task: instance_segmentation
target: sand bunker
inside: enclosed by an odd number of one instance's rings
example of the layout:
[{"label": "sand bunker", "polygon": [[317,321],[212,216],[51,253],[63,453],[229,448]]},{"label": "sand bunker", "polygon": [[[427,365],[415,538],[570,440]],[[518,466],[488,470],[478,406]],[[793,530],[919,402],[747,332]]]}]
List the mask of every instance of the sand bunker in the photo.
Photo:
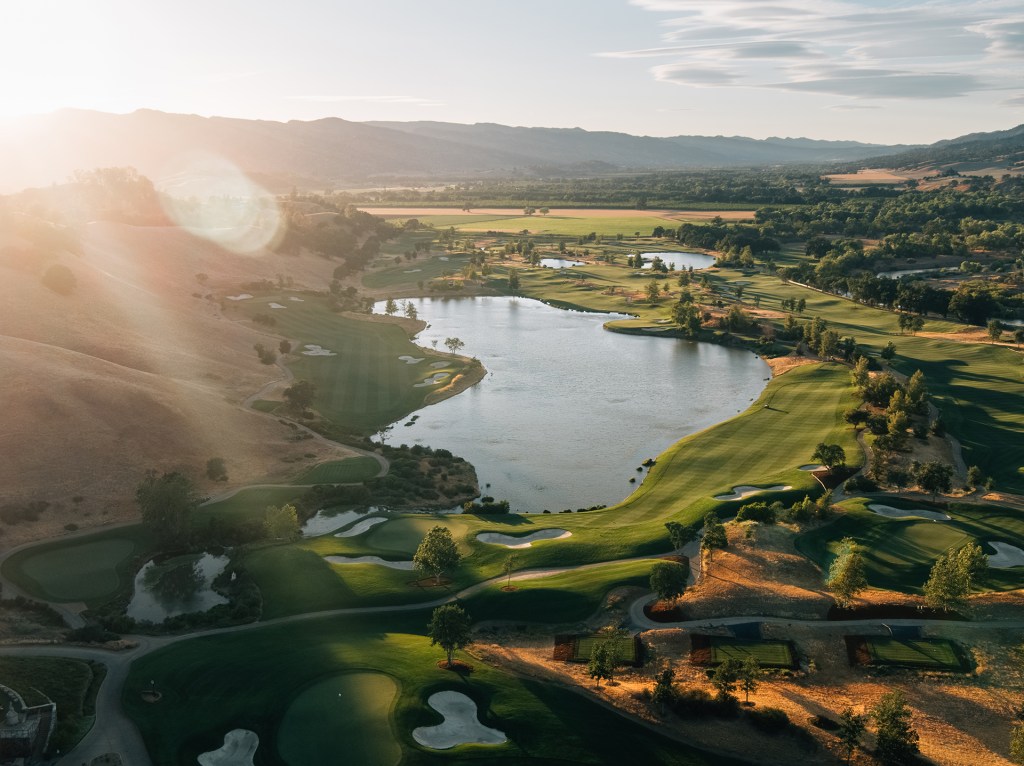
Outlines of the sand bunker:
[{"label": "sand bunker", "polygon": [[457,691],[441,691],[431,695],[427,701],[430,706],[443,716],[445,720],[440,725],[415,728],[411,735],[417,743],[433,749],[444,750],[462,744],[498,745],[506,742],[507,738],[503,732],[483,725],[478,720],[476,703],[469,697]]},{"label": "sand bunker", "polygon": [[901,509],[886,505],[873,503],[868,505],[868,509],[879,515],[895,519],[906,518],[921,518],[936,521],[948,521],[951,517],[943,513],[922,509]]},{"label": "sand bunker", "polygon": [[294,297],[289,297],[289,300],[293,302],[304,302],[304,299],[297,297],[292,296]]},{"label": "sand bunker", "polygon": [[419,383],[413,384],[413,387],[425,387],[439,384],[447,378],[449,377],[449,373],[445,372],[439,372]]},{"label": "sand bunker", "polygon": [[313,537],[336,531],[365,518],[367,513],[355,510],[350,510],[339,512],[328,511],[327,509],[321,509],[312,517],[306,521],[302,528],[302,537]]},{"label": "sand bunker", "polygon": [[449,366],[447,362],[440,361],[429,364],[430,369],[440,369]]},{"label": "sand bunker", "polygon": [[227,296],[227,300],[236,301],[240,301],[250,299],[253,297],[251,294],[244,293],[234,296]]},{"label": "sand bunker", "polygon": [[800,466],[798,470],[805,471],[813,471],[824,470],[826,467],[820,464],[807,464]]},{"label": "sand bunker", "polygon": [[988,560],[989,567],[996,568],[1007,568],[1019,566],[1024,566],[1024,551],[1020,548],[1006,543],[989,541],[987,544],[997,551],[995,555],[989,555]]},{"label": "sand bunker", "polygon": [[500,533],[488,532],[477,534],[477,540],[484,543],[498,545],[508,548],[519,549],[532,547],[533,542],[544,540],[561,539],[570,537],[572,533],[564,529],[550,528],[537,531],[528,535],[516,537]]},{"label": "sand bunker", "polygon": [[223,746],[217,750],[203,753],[198,756],[198,763],[202,766],[253,766],[253,758],[258,746],[259,739],[257,734],[251,731],[242,729],[235,729],[225,734]]},{"label": "sand bunker", "polygon": [[273,302],[272,302],[268,304],[271,309],[286,309],[286,306],[283,305],[279,303]]},{"label": "sand bunker", "polygon": [[405,270],[404,273],[415,273],[420,272],[423,270],[418,268],[416,269]]},{"label": "sand bunker", "polygon": [[439,259],[441,261],[447,261],[450,259],[446,256],[440,256]]},{"label": "sand bunker", "polygon": [[733,486],[733,492],[729,494],[717,495],[712,499],[723,501],[726,500],[740,500],[760,493],[778,491],[790,490],[793,486],[785,485],[776,485],[769,487],[756,487],[748,485]]},{"label": "sand bunker", "polygon": [[307,350],[300,353],[307,356],[336,356],[337,354],[316,344],[307,344],[303,347]]},{"label": "sand bunker", "polygon": [[405,363],[410,365],[415,364],[422,362],[425,358],[419,358],[413,357],[409,355],[401,355],[397,357],[400,361],[404,361]]},{"label": "sand bunker", "polygon": [[342,531],[335,534],[334,537],[353,537],[363,533],[377,525],[387,521],[387,518],[377,517],[365,519]]},{"label": "sand bunker", "polygon": [[377,556],[370,556],[352,557],[332,555],[324,557],[326,561],[332,564],[346,565],[353,564],[373,564],[383,566],[394,569],[410,571],[414,569],[414,562],[410,561],[391,561],[383,559]]}]

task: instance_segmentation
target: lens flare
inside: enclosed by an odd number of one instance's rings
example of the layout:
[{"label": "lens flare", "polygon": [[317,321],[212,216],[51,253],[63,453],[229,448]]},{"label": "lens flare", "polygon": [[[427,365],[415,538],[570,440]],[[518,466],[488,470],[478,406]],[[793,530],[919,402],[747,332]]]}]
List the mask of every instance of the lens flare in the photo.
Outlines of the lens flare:
[{"label": "lens flare", "polygon": [[194,235],[211,241],[235,253],[250,254],[277,243],[284,234],[284,220],[275,196],[255,183],[230,161],[218,156],[195,154],[180,158],[170,166],[158,183],[165,212],[178,225]]}]

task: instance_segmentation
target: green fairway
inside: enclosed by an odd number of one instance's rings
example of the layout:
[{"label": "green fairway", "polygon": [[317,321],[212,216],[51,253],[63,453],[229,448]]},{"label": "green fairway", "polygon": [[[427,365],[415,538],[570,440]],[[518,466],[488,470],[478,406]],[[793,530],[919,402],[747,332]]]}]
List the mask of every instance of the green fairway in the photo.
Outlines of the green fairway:
[{"label": "green fairway", "polygon": [[[453,363],[453,358],[413,344],[401,327],[381,317],[373,318],[349,314],[336,314],[330,311],[324,298],[311,294],[304,294],[300,302],[289,300],[296,295],[284,293],[262,293],[253,299],[229,309],[249,318],[261,314],[276,320],[272,330],[291,339],[294,345],[294,360],[289,365],[296,379],[309,381],[316,386],[315,409],[332,422],[354,429],[369,431],[398,419],[423,405],[425,398],[438,386],[415,386],[435,372],[429,365],[438,361]],[[306,345],[317,345],[330,352],[332,356],[304,355]],[[400,356],[424,359],[419,364],[407,364]],[[461,371],[462,363],[454,362],[456,371]],[[285,308],[270,309],[272,303]]]},{"label": "green fairway", "polygon": [[430,528],[437,525],[446,526],[452,533],[453,538],[459,543],[463,554],[469,551],[464,541],[468,528],[465,517],[448,515],[439,517],[420,516],[403,518],[389,521],[374,528],[367,536],[366,546],[375,550],[410,555],[414,553]]},{"label": "green fairway", "polygon": [[299,485],[314,484],[335,484],[358,483],[377,476],[381,470],[381,464],[375,459],[368,456],[357,456],[341,460],[322,463],[312,468],[293,480],[293,484]]},{"label": "green fairway", "polygon": [[446,274],[461,272],[469,261],[469,257],[464,254],[423,256],[411,261],[405,261],[401,264],[386,268],[367,272],[363,278],[363,283],[366,287],[375,289],[402,286],[411,287],[421,281],[428,282],[433,279],[439,278]]},{"label": "green fairway", "polygon": [[[862,546],[868,581],[874,587],[919,594],[936,559],[946,550],[971,542],[1005,541],[1018,546],[1024,545],[1024,519],[1014,512],[989,506],[958,506],[947,511],[952,518],[944,522],[916,519],[891,519],[871,512],[867,507],[870,499],[854,498],[840,505],[846,512],[830,523],[802,534],[795,540],[797,548],[827,571],[842,538],[850,536]],[[975,591],[998,591],[1018,589],[1024,586],[1024,567],[1002,569],[989,569],[984,578],[975,584]],[[910,502],[886,498],[885,504],[896,507],[919,508],[927,506],[919,501]],[[991,549],[983,545],[983,550],[991,554]]]},{"label": "green fairway", "polygon": [[129,566],[133,557],[143,555],[151,549],[149,537],[139,526],[103,532],[69,541],[60,541],[38,545],[15,554],[3,564],[4,576],[35,597],[59,602],[85,602],[91,606],[102,602],[130,584]]},{"label": "green fairway", "polygon": [[864,640],[873,665],[957,671],[963,670],[964,663],[961,655],[953,641],[942,639],[897,639],[885,637],[865,637]]},{"label": "green fairway", "polygon": [[330,763],[343,754],[345,763],[391,766],[401,759],[402,751],[390,727],[390,712],[400,688],[395,680],[381,673],[356,672],[330,676],[308,687],[292,700],[281,722],[277,738],[277,747],[283,761],[291,766],[304,766]]},{"label": "green fairway", "polygon": [[795,663],[791,643],[783,641],[745,640],[726,637],[710,637],[711,655],[712,664],[719,664],[728,659],[743,661],[749,656],[754,656],[762,667],[787,668],[793,667]]},{"label": "green fairway", "polygon": [[620,216],[588,216],[585,210],[581,210],[579,216],[524,216],[492,221],[471,221],[451,224],[460,232],[476,232],[497,231],[511,233],[518,233],[527,229],[531,235],[555,235],[578,236],[594,233],[605,236],[620,234],[631,236],[637,231],[646,236],[656,227],[674,228],[679,225],[679,221],[675,219],[645,216],[632,216],[626,213]]},{"label": "green fairway", "polygon": [[[377,713],[386,703],[369,701],[362,681],[344,681],[340,673],[384,673],[401,681],[397,700],[390,707],[389,731],[383,741],[351,747],[387,748],[391,737],[401,749],[402,763],[414,766],[464,760],[503,764],[597,763],[602,764],[645,763],[684,766],[737,765],[737,761],[701,753],[648,730],[563,688],[507,675],[460,652],[455,656],[474,665],[472,674],[462,677],[436,666],[445,654],[423,635],[429,616],[427,611],[374,617],[349,615],[190,640],[154,652],[133,663],[121,700],[127,714],[137,723],[156,766],[194,766],[198,754],[221,747],[225,732],[235,728],[251,729],[261,738],[256,761],[264,766],[294,765],[300,762],[281,758],[293,723],[284,724],[296,703],[307,704],[315,717],[316,697],[328,706],[335,682],[334,698],[377,708],[361,711],[346,703],[332,725],[306,728],[309,738],[301,747],[302,763],[379,763],[348,758],[350,739],[338,750],[338,728],[355,733],[355,723],[341,720],[345,715],[371,719],[374,732],[386,732]],[[415,727],[437,725],[439,717],[424,702],[432,692],[457,688],[477,702],[480,721],[507,734],[508,743],[491,747],[457,747],[440,755],[417,745],[410,735]],[[163,696],[158,706],[144,702],[139,695],[152,681]],[[330,752],[330,758],[308,759],[308,754]]]}]

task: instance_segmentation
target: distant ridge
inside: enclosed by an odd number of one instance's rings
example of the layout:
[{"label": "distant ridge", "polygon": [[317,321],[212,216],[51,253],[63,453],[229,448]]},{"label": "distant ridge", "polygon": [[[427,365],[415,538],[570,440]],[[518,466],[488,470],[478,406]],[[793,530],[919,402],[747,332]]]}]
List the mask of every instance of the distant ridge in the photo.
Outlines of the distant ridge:
[{"label": "distant ridge", "polygon": [[467,125],[441,122],[351,122],[339,118],[282,122],[175,114],[144,109],[124,115],[70,109],[15,121],[0,128],[0,192],[64,181],[77,168],[130,165],[158,182],[173,175],[186,157],[202,152],[226,158],[276,191],[296,186],[317,188],[357,182],[381,183],[394,179],[451,179],[494,176],[585,175],[630,171],[846,162],[906,149],[847,141],[820,141],[803,138],[773,138],[762,140],[739,137],[680,136],[663,138],[578,129],[514,127],[492,124]]},{"label": "distant ridge", "polygon": [[864,160],[868,164],[880,164],[901,169],[933,168],[937,170],[948,168],[960,171],[995,170],[1024,170],[1024,123],[1014,128],[1001,131],[974,133],[951,139],[939,141],[929,146],[895,153],[891,153]]}]

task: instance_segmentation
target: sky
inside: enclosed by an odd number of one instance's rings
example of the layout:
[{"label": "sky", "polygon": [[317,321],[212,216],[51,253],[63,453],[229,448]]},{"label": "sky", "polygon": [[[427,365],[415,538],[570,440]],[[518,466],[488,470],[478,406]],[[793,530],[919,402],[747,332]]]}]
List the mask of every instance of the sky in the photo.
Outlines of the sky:
[{"label": "sky", "polygon": [[1008,129],[1024,121],[1024,3],[1018,0],[520,0],[140,0],[25,0],[0,6],[0,118],[42,113],[68,107],[123,113],[140,109],[284,121],[338,117],[350,120],[420,120],[579,128],[658,136],[689,135],[800,136],[885,143],[927,143],[972,132]]}]

